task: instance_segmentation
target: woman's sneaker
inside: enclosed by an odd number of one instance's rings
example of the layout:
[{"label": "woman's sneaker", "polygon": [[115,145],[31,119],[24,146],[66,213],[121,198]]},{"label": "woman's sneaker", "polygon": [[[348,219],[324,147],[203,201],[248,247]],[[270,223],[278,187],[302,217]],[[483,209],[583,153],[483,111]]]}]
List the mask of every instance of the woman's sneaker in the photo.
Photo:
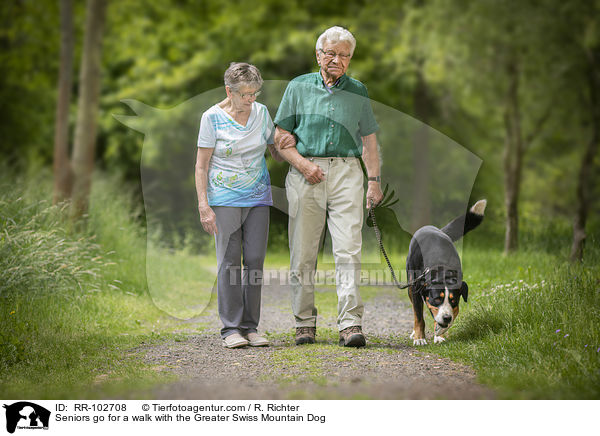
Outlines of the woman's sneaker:
[{"label": "woman's sneaker", "polygon": [[224,338],[222,344],[224,347],[231,348],[236,348],[243,347],[249,344],[249,341],[244,338],[238,333],[234,333]]},{"label": "woman's sneaker", "polygon": [[248,341],[250,346],[255,347],[260,347],[267,346],[271,343],[265,338],[259,335],[255,332],[251,332],[245,337]]},{"label": "woman's sneaker", "polygon": [[362,332],[361,326],[352,326],[339,331],[339,345],[347,347],[362,347],[366,345],[366,341],[364,336]]}]

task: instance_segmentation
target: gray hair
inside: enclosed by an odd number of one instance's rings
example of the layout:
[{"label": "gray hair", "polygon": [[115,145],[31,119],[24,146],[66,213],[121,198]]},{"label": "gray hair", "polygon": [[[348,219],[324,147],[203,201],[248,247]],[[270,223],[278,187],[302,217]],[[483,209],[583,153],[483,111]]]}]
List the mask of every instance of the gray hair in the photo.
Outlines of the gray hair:
[{"label": "gray hair", "polygon": [[247,63],[232,62],[224,75],[224,81],[225,85],[236,91],[242,86],[246,86],[258,88],[262,87],[263,81],[260,72],[256,66]]},{"label": "gray hair", "polygon": [[324,42],[328,41],[332,43],[344,42],[348,42],[351,46],[350,55],[353,55],[356,45],[356,41],[354,37],[351,32],[344,28],[339,26],[334,26],[324,31],[319,37],[316,44],[316,50],[322,50]]}]

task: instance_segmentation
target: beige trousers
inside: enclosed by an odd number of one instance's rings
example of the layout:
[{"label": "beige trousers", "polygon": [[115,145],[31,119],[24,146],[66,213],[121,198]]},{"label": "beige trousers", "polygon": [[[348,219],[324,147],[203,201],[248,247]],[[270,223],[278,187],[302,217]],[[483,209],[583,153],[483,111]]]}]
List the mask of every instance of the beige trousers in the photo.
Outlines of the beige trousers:
[{"label": "beige trousers", "polygon": [[309,158],[315,163],[320,166],[325,174],[325,180],[315,185],[309,184],[300,172],[291,167],[286,179],[286,190],[289,206],[290,281],[292,293],[292,307],[297,327],[316,327],[317,310],[314,303],[314,283],[319,246],[326,222],[332,241],[332,248],[335,264],[335,273],[338,302],[338,312],[337,323],[339,331],[354,325],[361,325],[364,308],[359,292],[358,284],[360,279],[363,213],[363,175],[358,158]]}]

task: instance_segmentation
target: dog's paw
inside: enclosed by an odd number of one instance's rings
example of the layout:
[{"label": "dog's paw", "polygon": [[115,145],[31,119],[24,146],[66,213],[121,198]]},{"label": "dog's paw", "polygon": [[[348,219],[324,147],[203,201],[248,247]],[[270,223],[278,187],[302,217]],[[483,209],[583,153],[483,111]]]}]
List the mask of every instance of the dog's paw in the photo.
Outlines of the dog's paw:
[{"label": "dog's paw", "polygon": [[427,345],[427,343],[426,339],[414,339],[413,341],[413,345],[416,346]]},{"label": "dog's paw", "polygon": [[441,336],[434,336],[434,344],[445,342],[446,339]]},{"label": "dog's paw", "polygon": [[415,333],[414,329],[410,335],[410,339],[413,339],[415,334]]}]

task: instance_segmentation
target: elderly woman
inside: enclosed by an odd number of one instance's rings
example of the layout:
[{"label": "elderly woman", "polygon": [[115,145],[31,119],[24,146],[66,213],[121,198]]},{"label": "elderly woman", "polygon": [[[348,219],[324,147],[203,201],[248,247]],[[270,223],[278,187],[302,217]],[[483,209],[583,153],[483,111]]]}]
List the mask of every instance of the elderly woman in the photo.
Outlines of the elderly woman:
[{"label": "elderly woman", "polygon": [[265,257],[269,222],[269,207],[272,203],[270,180],[264,155],[267,145],[274,157],[280,160],[273,146],[274,126],[266,107],[256,101],[263,83],[259,70],[255,66],[245,63],[232,63],[224,75],[226,98],[203,113],[199,130],[197,159],[195,173],[199,212],[203,229],[215,237],[218,270],[217,285],[218,309],[223,326],[221,334],[224,347],[235,348],[246,346],[267,346],[269,341],[257,333],[260,314],[263,261]]}]

